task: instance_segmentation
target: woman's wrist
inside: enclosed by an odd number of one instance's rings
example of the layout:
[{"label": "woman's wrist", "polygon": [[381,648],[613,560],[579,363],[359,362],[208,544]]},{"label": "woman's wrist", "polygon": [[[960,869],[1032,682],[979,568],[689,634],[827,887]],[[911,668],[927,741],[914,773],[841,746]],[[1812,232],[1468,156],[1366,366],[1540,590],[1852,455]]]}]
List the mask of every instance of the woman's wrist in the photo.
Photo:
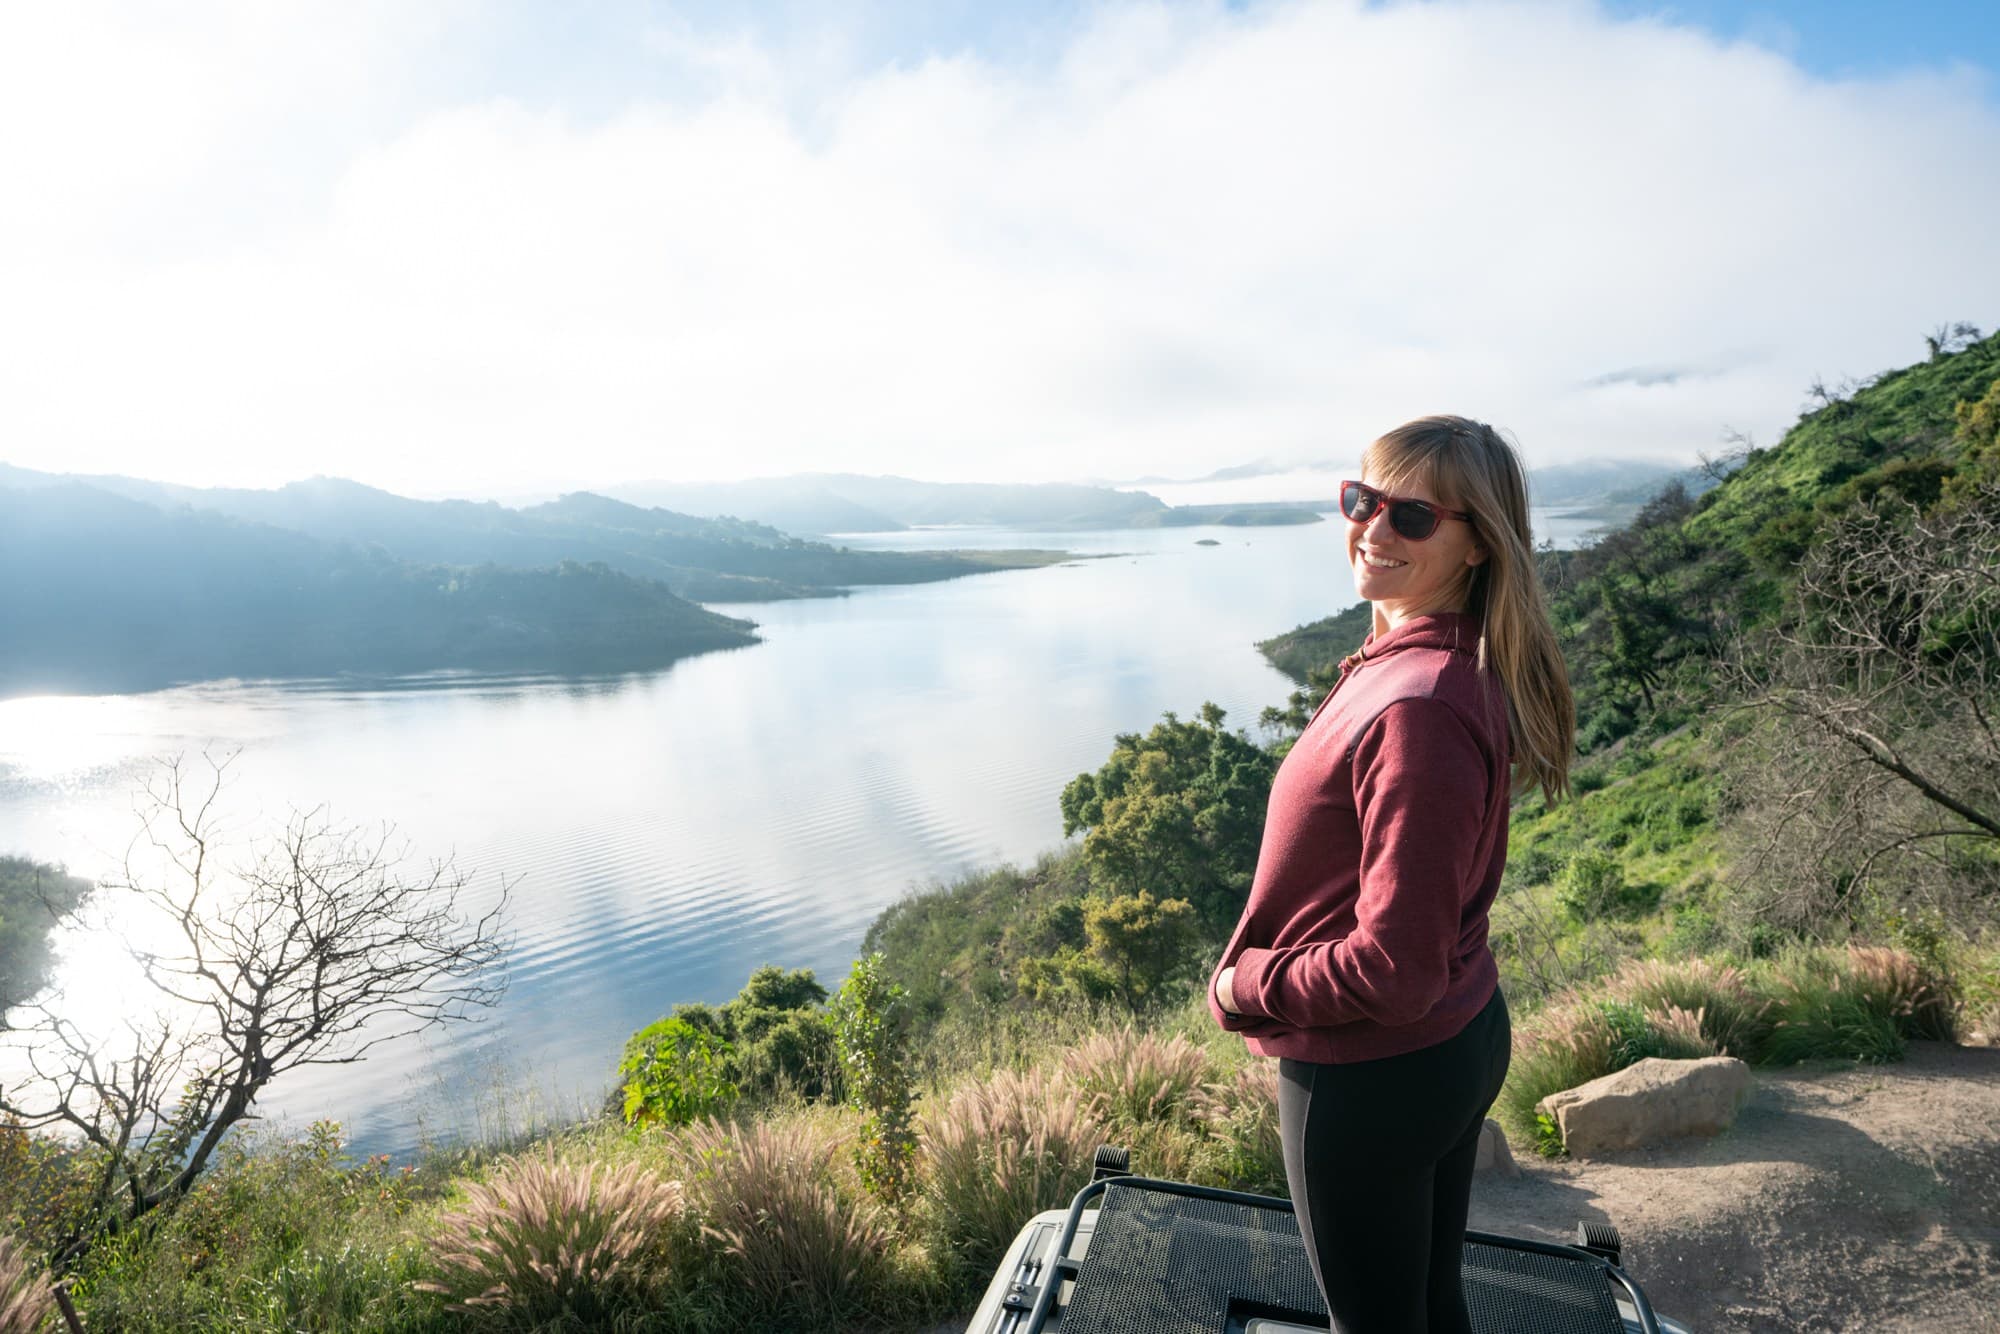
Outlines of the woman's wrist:
[{"label": "woman's wrist", "polygon": [[1222,970],[1217,979],[1215,987],[1217,1001],[1225,1012],[1231,1014],[1240,1014],[1233,993],[1233,981],[1235,970],[1233,966]]}]

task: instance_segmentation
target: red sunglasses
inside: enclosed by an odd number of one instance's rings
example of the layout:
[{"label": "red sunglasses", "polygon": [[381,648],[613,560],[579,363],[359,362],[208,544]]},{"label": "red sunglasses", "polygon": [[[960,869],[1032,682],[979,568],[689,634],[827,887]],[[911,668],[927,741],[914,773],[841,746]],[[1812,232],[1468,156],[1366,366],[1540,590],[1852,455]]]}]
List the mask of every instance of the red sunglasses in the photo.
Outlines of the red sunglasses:
[{"label": "red sunglasses", "polygon": [[1390,526],[1399,536],[1412,541],[1424,541],[1434,534],[1440,521],[1447,518],[1473,523],[1473,516],[1465,512],[1444,508],[1425,501],[1394,497],[1358,481],[1346,480],[1341,483],[1339,498],[1341,513],[1352,522],[1367,525],[1383,507],[1387,507]]}]

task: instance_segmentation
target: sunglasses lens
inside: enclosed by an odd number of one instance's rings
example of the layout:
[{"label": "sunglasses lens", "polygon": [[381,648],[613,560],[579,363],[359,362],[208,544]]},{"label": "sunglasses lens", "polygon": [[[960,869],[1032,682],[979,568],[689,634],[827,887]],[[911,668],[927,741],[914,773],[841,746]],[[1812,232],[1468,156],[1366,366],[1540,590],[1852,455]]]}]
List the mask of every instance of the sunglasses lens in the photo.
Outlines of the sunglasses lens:
[{"label": "sunglasses lens", "polygon": [[1364,523],[1374,516],[1379,498],[1376,493],[1359,484],[1350,482],[1343,485],[1341,493],[1341,506],[1344,516],[1355,522]]},{"label": "sunglasses lens", "polygon": [[1420,502],[1402,501],[1393,505],[1390,517],[1391,526],[1404,538],[1415,541],[1425,540],[1434,532],[1439,522],[1436,512]]}]

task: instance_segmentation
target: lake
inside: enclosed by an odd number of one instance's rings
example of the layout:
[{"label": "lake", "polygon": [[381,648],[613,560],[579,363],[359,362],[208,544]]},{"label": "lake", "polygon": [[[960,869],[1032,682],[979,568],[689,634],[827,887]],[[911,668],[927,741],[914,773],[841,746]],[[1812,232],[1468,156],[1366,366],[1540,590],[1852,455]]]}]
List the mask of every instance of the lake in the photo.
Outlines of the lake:
[{"label": "lake", "polygon": [[[379,1048],[361,1065],[298,1069],[273,1082],[258,1104],[274,1120],[339,1119],[357,1151],[394,1153],[595,1107],[610,1084],[624,1039],[680,1001],[726,1001],[760,963],[812,968],[830,989],[842,981],[871,919],[911,890],[1003,861],[1023,862],[1061,843],[1060,788],[1107,757],[1114,736],[1214,701],[1245,729],[1292,688],[1254,649],[1255,642],[1354,603],[1338,519],[1308,526],[1045,533],[970,528],[847,537],[848,545],[910,548],[1059,546],[1096,559],[924,585],[858,589],[846,597],[716,608],[759,621],[763,644],[684,660],[663,671],[587,680],[448,676],[394,680],[200,684],[138,695],[0,700],[0,850],[55,861],[95,878],[117,867],[137,829],[133,799],[163,756],[235,753],[222,806],[239,832],[279,827],[291,810],[327,806],[338,824],[394,825],[418,859],[451,856],[489,896],[502,876],[515,880],[508,995],[485,1020]],[[137,1002],[111,938],[64,941],[64,994],[110,1015]],[[1589,523],[1538,514],[1536,534],[1572,546]]]}]

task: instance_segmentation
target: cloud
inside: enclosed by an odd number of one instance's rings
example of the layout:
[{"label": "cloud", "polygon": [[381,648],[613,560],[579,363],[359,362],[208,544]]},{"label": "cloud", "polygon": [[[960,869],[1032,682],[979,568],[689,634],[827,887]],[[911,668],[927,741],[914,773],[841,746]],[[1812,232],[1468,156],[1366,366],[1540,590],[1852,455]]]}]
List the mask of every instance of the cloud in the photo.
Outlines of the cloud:
[{"label": "cloud", "polygon": [[628,56],[584,110],[555,75],[477,69],[480,24],[529,22],[534,11],[325,8],[273,23],[251,5],[190,29],[37,17],[97,11],[10,9],[0,21],[0,64],[0,117],[0,180],[37,204],[0,222],[0,448],[16,464],[258,484],[331,471],[402,489],[467,493],[638,477],[715,478],[814,469],[993,479],[1197,474],[1245,459],[1339,456],[1398,419],[1448,409],[1506,424],[1538,462],[1611,454],[1691,456],[1730,425],[1775,439],[1815,374],[1864,373],[1914,359],[1939,319],[1996,320],[2000,266],[1985,236],[2000,180],[1966,164],[2000,159],[2000,119],[1976,71],[1845,82],[1811,79],[1781,55],[1654,19],[1622,22],[1563,2],[1090,8],[1049,56],[1008,62],[971,53],[866,70],[773,50],[751,35],[634,24]]}]

